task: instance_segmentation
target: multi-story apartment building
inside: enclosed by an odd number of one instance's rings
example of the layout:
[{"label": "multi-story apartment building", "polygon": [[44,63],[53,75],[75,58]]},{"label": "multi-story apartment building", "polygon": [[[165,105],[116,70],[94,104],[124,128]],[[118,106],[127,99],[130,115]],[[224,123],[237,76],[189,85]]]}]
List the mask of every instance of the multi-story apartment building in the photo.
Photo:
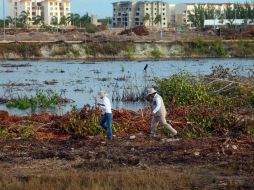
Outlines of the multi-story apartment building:
[{"label": "multi-story apartment building", "polygon": [[[169,26],[186,25],[191,26],[192,24],[189,19],[189,15],[194,13],[194,7],[200,5],[206,7],[210,6],[218,10],[224,11],[228,5],[232,7],[236,4],[230,3],[188,3],[172,4],[166,3],[162,1],[121,1],[113,3],[113,27],[133,27],[139,25],[144,25],[150,27],[161,27],[165,28]],[[155,24],[155,19],[157,15],[161,15],[162,19],[159,23]],[[254,7],[254,4],[249,4],[253,7]],[[243,3],[242,6],[246,6]]]},{"label": "multi-story apartment building", "polygon": [[71,12],[71,5],[70,0],[9,0],[9,16],[13,18],[18,17],[22,12],[26,12],[27,13],[29,18],[30,18],[30,24],[37,16],[41,16],[44,18],[44,22],[49,25],[53,23],[51,22],[56,19],[59,23],[61,17],[64,16],[68,16]]},{"label": "multi-story apartment building", "polygon": [[119,1],[121,2],[117,2],[113,3],[113,27],[132,27],[140,25],[142,25],[154,27],[162,27],[164,28],[168,26],[167,15],[167,3],[160,1],[151,1],[153,2],[147,1]]}]

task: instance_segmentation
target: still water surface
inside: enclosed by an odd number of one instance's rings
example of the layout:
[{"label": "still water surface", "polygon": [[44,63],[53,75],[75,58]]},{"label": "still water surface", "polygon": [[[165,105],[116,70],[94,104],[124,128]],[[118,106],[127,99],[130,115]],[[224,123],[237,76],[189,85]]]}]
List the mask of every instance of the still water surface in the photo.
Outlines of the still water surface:
[{"label": "still water surface", "polygon": [[[59,108],[56,110],[48,110],[54,113],[62,114],[71,109],[72,105],[80,108],[85,104],[89,104],[94,105],[94,97],[99,90],[105,90],[109,93],[109,97],[112,98],[113,92],[117,93],[121,96],[125,89],[136,91],[142,91],[146,87],[152,86],[153,77],[164,78],[183,71],[192,73],[197,75],[210,74],[212,66],[222,65],[231,69],[236,69],[239,74],[247,76],[253,72],[254,63],[254,59],[201,59],[199,60],[178,60],[156,61],[124,61],[90,62],[85,64],[80,61],[49,61],[45,60],[33,61],[0,61],[0,97],[7,98],[11,96],[15,97],[34,94],[39,90],[53,90],[64,95],[65,97],[73,100],[74,102],[64,107]],[[139,102],[133,103],[113,102],[113,108],[124,108],[136,110],[142,108],[143,104]],[[0,105],[0,109],[7,110],[14,114],[28,114],[30,111],[20,111],[16,109],[7,109],[5,105]],[[44,82],[53,80],[58,82],[53,85],[48,85]],[[144,71],[146,64],[148,65],[146,76]],[[25,67],[17,67],[21,64],[25,64]]]}]

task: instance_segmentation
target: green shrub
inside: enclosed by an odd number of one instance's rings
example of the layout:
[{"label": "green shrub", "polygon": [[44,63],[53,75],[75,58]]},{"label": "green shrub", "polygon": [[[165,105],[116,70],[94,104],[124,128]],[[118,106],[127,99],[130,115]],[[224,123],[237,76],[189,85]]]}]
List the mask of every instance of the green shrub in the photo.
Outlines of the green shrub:
[{"label": "green shrub", "polygon": [[151,53],[152,57],[157,58],[159,58],[163,55],[161,51],[159,50],[161,49],[155,48],[151,51]]},{"label": "green shrub", "polygon": [[6,104],[7,107],[10,108],[15,108],[19,109],[24,110],[31,108],[32,111],[34,111],[38,108],[42,108],[44,109],[57,105],[59,101],[62,98],[57,93],[50,91],[46,92],[46,93],[42,91],[38,91],[35,96],[27,97],[29,96],[20,97],[17,99],[9,100]]},{"label": "green shrub", "polygon": [[80,54],[79,50],[75,49],[76,48],[71,48],[70,50],[75,57],[81,56],[80,55]]},{"label": "green shrub", "polygon": [[193,49],[195,53],[202,54],[202,55],[205,54],[209,53],[209,46],[207,42],[203,40],[199,39],[197,40],[195,40],[191,42],[191,48]]},{"label": "green shrub", "polygon": [[249,101],[252,107],[254,108],[254,90],[250,96]]},{"label": "green shrub", "polygon": [[224,56],[225,54],[225,50],[222,45],[222,43],[219,39],[218,41],[215,41],[213,46],[212,49],[214,55],[217,56]]},{"label": "green shrub", "polygon": [[134,44],[131,43],[127,45],[127,56],[129,59],[132,58],[132,57],[136,50],[135,51],[135,47]]},{"label": "green shrub", "polygon": [[194,104],[198,103],[202,103],[208,101],[209,98],[205,86],[202,82],[200,82],[189,75],[190,74],[182,73],[184,74],[174,75],[167,79],[164,79],[156,80],[156,84],[159,91],[163,97],[167,97],[166,102],[167,104],[174,96],[177,104],[184,105]]}]

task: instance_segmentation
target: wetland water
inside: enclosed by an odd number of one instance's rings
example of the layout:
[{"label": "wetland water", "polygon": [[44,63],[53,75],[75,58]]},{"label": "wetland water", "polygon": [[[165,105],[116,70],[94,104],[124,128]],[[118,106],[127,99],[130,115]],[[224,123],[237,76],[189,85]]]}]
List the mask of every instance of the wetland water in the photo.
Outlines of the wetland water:
[{"label": "wetland water", "polygon": [[[212,66],[222,65],[231,69],[235,69],[241,75],[247,76],[253,73],[254,59],[195,59],[191,60],[177,60],[155,61],[116,61],[88,62],[84,63],[81,61],[48,61],[44,60],[34,61],[0,61],[0,98],[7,98],[28,95],[34,95],[39,90],[52,90],[63,94],[64,97],[74,100],[72,103],[54,110],[46,110],[55,113],[62,114],[71,109],[72,105],[81,108],[85,104],[89,104],[94,105],[94,97],[99,90],[106,90],[111,98],[122,97],[123,93],[141,93],[145,87],[151,87],[154,77],[164,78],[176,73],[184,71],[199,75],[200,74],[210,74]],[[113,108],[123,108],[136,110],[143,107],[142,102],[127,102],[113,101]],[[0,104],[0,109],[9,111],[9,113],[26,115],[30,111],[20,111],[16,109],[8,109],[4,104]],[[147,73],[144,72],[144,67],[148,64]]]}]

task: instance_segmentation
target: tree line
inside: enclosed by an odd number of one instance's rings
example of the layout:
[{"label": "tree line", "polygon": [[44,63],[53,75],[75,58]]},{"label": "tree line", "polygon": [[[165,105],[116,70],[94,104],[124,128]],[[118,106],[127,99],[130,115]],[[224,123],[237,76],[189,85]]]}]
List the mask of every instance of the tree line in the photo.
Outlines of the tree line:
[{"label": "tree line", "polygon": [[226,19],[228,20],[230,25],[233,25],[235,19],[243,19],[245,24],[247,24],[249,19],[250,23],[254,23],[254,7],[249,4],[250,3],[246,3],[243,5],[238,3],[236,4],[227,4],[225,8],[221,9],[220,8],[216,9],[216,8],[208,4],[206,5],[199,4],[195,6],[194,5],[194,10],[189,13],[188,18],[192,24],[192,26],[199,27],[203,27],[204,25],[204,20],[211,19],[217,19],[221,21],[225,20]]},{"label": "tree line", "polygon": [[[89,14],[87,13],[82,16],[79,14],[75,13],[71,13],[65,16],[63,16],[59,19],[55,16],[51,17],[50,25],[46,24],[43,16],[39,15],[35,16],[36,17],[30,18],[29,12],[23,11],[22,11],[20,15],[17,17],[9,17],[11,16],[6,17],[6,26],[9,26],[9,28],[28,28],[32,25],[40,25],[41,28],[51,28],[53,25],[54,27],[65,26],[70,25],[79,28],[83,28],[90,29],[94,27],[92,26],[91,22],[91,16],[87,15]],[[104,19],[97,20],[102,22],[102,24],[106,24],[112,20],[110,18],[106,18]],[[0,20],[0,27],[3,27],[3,20]]]}]

